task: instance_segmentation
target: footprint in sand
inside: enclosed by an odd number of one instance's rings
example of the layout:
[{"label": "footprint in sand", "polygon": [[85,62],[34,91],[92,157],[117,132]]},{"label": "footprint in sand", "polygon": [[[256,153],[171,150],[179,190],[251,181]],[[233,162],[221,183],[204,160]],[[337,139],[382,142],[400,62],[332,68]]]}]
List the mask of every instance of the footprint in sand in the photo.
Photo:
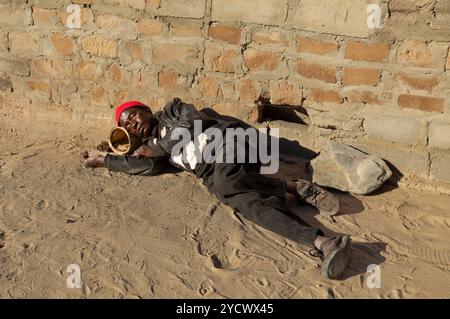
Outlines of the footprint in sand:
[{"label": "footprint in sand", "polygon": [[202,296],[207,296],[215,292],[215,289],[211,280],[206,280],[201,283],[198,293]]},{"label": "footprint in sand", "polygon": [[433,227],[446,228],[450,228],[450,219],[449,217],[433,215],[428,215],[427,213],[422,219],[423,222]]},{"label": "footprint in sand", "polygon": [[198,253],[203,256],[208,257],[209,266],[213,269],[227,270],[229,271],[239,269],[242,265],[243,260],[245,260],[241,253],[243,247],[241,242],[243,235],[241,224],[238,223],[227,210],[223,211],[223,207],[219,205],[215,208],[215,212],[210,216],[202,227],[196,231],[195,236],[191,237],[198,243]]},{"label": "footprint in sand", "polygon": [[209,261],[209,265],[214,269],[229,270],[234,270],[239,268],[241,264],[241,260],[239,257],[239,250],[236,244],[232,242],[227,238],[216,238],[215,240],[208,235],[203,233],[201,234],[197,231],[192,237],[198,244],[198,253],[203,256],[208,257]]},{"label": "footprint in sand", "polygon": [[35,208],[40,211],[41,210],[42,210],[48,207],[49,206],[47,202],[46,201],[41,199],[42,200],[40,200],[35,204]]},{"label": "footprint in sand", "polygon": [[220,247],[217,252],[210,255],[210,260],[213,267],[217,269],[228,270],[235,270],[240,267],[241,261],[238,256],[238,250],[234,248],[226,247]]},{"label": "footprint in sand", "polygon": [[391,248],[395,251],[399,251],[408,255],[411,255],[430,263],[440,265],[446,266],[450,264],[450,250],[438,250],[428,246],[406,245],[388,236],[381,234],[376,234],[375,238],[379,237],[382,242],[388,243]]}]

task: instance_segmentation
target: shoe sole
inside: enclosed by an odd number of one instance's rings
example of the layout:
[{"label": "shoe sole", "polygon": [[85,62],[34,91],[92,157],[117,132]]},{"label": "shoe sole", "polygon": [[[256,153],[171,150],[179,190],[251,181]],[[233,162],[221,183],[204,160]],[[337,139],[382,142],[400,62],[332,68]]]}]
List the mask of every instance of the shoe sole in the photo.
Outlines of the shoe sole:
[{"label": "shoe sole", "polygon": [[[348,236],[343,236],[341,241],[337,248],[332,252],[323,260],[321,270],[323,276],[328,279],[338,279],[347,267],[350,261],[351,257],[351,238]],[[333,274],[330,274],[329,271],[333,267]]]}]

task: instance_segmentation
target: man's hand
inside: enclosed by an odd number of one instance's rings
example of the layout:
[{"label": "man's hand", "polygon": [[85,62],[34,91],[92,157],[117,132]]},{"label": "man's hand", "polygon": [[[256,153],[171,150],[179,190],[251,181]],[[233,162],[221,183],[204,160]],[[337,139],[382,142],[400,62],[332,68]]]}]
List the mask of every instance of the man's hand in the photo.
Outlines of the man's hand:
[{"label": "man's hand", "polygon": [[87,168],[90,167],[94,168],[99,167],[105,167],[105,162],[104,164],[105,157],[96,151],[85,151],[80,154],[80,161],[83,166]]},{"label": "man's hand", "polygon": [[144,144],[134,151],[132,155],[134,157],[156,157],[158,156],[149,146]]}]

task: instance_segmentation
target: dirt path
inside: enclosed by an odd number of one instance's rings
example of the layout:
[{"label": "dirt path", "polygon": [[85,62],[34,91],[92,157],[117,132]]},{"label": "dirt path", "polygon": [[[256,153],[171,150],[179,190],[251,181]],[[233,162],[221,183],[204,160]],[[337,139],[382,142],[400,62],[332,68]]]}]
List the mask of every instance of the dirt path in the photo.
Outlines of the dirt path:
[{"label": "dirt path", "polygon": [[[356,297],[450,297],[450,197],[411,190],[386,187],[380,194],[367,197],[340,195],[344,212],[333,221],[318,215],[313,209],[292,203],[298,214],[315,225],[322,225],[331,232],[342,232],[351,234],[355,243],[353,260],[342,281],[323,280],[318,270],[318,261],[291,243],[242,219],[229,208],[219,203],[194,177],[184,173],[154,177],[134,177],[102,170],[83,169],[78,162],[78,153],[85,148],[92,147],[108,129],[77,131],[75,127],[52,123],[23,123],[21,118],[1,116],[0,127],[0,297],[57,297],[92,298],[105,297],[184,298],[207,297],[341,298]],[[82,289],[69,289],[66,284],[68,264],[79,264],[82,275]],[[381,271],[381,288],[368,289],[366,267],[370,264],[379,264]],[[290,168],[295,171],[297,163],[289,163]]]}]

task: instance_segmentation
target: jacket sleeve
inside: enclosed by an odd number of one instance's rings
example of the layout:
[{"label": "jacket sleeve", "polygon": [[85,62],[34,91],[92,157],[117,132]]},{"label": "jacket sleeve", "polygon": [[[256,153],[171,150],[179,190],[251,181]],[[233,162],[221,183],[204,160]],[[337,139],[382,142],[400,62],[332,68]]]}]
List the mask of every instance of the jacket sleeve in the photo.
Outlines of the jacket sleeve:
[{"label": "jacket sleeve", "polygon": [[203,124],[206,119],[206,116],[198,111],[192,104],[183,103],[179,98],[175,98],[165,106],[158,119],[162,126],[169,128],[169,132],[163,137],[159,139],[158,144],[167,154],[171,154],[171,151],[174,146],[181,141],[181,137],[177,139],[172,136],[181,136],[184,130],[188,130],[190,137],[189,142],[194,136],[194,123],[197,119],[202,122],[202,128],[206,127]]},{"label": "jacket sleeve", "polygon": [[122,172],[133,175],[154,175],[161,172],[167,159],[166,157],[155,157],[151,158],[147,157],[135,157],[127,155],[123,156],[119,156],[107,154],[105,158],[105,164],[107,168],[111,171]]},{"label": "jacket sleeve", "polygon": [[197,110],[192,104],[188,104],[183,102],[178,98],[174,98],[173,100],[166,104],[159,119],[159,120],[163,126],[173,127],[177,126],[180,127],[184,127],[190,129],[192,124],[194,120],[200,120],[204,119],[204,115]]}]

